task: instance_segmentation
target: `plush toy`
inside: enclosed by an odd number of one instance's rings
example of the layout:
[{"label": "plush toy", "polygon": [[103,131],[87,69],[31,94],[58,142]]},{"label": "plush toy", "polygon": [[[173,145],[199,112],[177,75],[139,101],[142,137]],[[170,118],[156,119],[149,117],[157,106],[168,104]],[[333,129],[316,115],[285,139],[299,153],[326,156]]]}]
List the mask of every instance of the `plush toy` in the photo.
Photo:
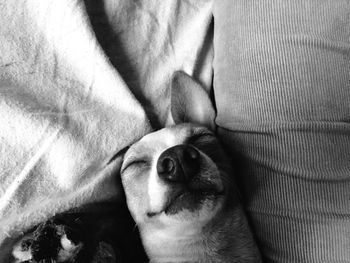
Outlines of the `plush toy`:
[{"label": "plush toy", "polygon": [[84,245],[83,238],[78,231],[67,226],[55,222],[51,220],[39,225],[32,233],[25,236],[14,248],[13,253],[18,262],[76,262],[78,255],[82,250]]},{"label": "plush toy", "polygon": [[80,213],[73,212],[60,215],[38,225],[18,241],[14,247],[12,253],[16,263],[92,263],[113,263],[136,262],[148,262],[143,250],[138,235],[137,230],[128,214],[119,210],[117,214],[105,209],[99,209],[99,211]]}]

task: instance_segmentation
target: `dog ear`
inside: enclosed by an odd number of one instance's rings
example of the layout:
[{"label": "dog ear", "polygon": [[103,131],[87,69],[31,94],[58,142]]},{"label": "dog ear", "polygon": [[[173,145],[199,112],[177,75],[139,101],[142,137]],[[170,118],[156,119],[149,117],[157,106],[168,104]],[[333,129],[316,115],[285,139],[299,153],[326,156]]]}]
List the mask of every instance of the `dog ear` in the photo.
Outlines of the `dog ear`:
[{"label": "dog ear", "polygon": [[215,125],[214,121],[215,117],[215,112],[214,107],[209,97],[208,93],[204,90],[202,86],[191,77],[182,71],[179,71],[174,73],[172,80],[171,87],[171,104],[170,106],[171,114],[174,124],[177,124],[186,122],[195,123],[210,128],[211,130],[215,130]]}]

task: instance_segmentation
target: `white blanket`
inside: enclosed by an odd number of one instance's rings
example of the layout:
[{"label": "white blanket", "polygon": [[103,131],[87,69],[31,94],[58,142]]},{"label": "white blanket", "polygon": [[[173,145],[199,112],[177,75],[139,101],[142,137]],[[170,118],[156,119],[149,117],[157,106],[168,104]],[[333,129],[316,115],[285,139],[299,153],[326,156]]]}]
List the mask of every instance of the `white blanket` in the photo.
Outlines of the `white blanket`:
[{"label": "white blanket", "polygon": [[3,0],[0,4],[0,222],[0,262],[7,262],[10,242],[32,226],[60,212],[86,204],[117,199],[120,191],[117,181],[117,174],[121,160],[120,156],[110,163],[112,157],[122,149],[152,130],[149,120],[156,126],[162,126],[167,118],[168,96],[167,89],[171,75],[176,70],[183,70],[192,75],[209,89],[212,76],[211,63],[212,55],[210,29],[212,0],[150,0],[146,1],[128,0],[25,0]]}]

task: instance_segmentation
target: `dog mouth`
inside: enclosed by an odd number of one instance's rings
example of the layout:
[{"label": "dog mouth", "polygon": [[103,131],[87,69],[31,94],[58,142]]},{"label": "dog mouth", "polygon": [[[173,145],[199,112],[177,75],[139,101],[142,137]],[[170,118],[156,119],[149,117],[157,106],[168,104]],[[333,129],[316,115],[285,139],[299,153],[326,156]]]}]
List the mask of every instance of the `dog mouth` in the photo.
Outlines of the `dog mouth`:
[{"label": "dog mouth", "polygon": [[165,203],[164,208],[159,211],[155,212],[147,212],[148,217],[153,217],[159,215],[163,213],[166,215],[174,215],[184,210],[187,210],[191,212],[194,212],[199,210],[203,204],[211,202],[214,203],[225,196],[225,192],[224,188],[220,187],[212,182],[201,180],[196,180],[188,185],[172,189],[169,191],[167,200]]},{"label": "dog mouth", "polygon": [[194,212],[199,210],[203,204],[216,201],[224,196],[224,189],[215,183],[211,181],[198,178],[193,180],[189,183],[180,187],[172,189],[169,194],[165,205],[163,211],[167,215],[173,215],[183,210],[187,210],[191,212]]},{"label": "dog mouth", "polygon": [[173,215],[183,210],[187,210],[191,212],[198,211],[203,204],[210,201],[213,202],[217,200],[218,198],[223,196],[224,194],[211,189],[207,189],[205,190],[184,190],[177,193],[170,198],[163,212],[167,215]]}]

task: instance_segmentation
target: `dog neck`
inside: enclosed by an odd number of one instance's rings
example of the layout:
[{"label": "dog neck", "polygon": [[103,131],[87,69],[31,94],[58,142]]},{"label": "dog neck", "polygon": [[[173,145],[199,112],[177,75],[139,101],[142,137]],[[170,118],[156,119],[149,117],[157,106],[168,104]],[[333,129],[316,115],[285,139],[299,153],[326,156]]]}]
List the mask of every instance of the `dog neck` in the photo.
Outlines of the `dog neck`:
[{"label": "dog neck", "polygon": [[[202,229],[182,229],[174,235],[160,235],[156,231],[143,233],[145,247],[150,258],[150,262],[158,263],[169,262],[207,262],[256,263],[261,262],[259,252],[256,246],[251,233],[244,213],[240,206],[222,213],[230,213],[219,217],[218,220],[212,222]],[[226,222],[221,219],[226,217]]]}]

